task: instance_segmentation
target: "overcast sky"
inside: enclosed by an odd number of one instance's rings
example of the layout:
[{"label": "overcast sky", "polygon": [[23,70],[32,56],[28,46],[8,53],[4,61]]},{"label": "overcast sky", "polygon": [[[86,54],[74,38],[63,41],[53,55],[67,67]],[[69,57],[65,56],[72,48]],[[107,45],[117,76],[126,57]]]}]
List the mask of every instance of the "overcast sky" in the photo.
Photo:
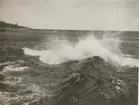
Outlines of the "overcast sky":
[{"label": "overcast sky", "polygon": [[27,26],[33,28],[54,29],[54,28],[59,29],[88,29],[95,30],[99,29],[104,30],[134,30],[139,31],[139,0],[0,0],[0,20],[7,22],[13,23],[17,23],[21,25]]}]

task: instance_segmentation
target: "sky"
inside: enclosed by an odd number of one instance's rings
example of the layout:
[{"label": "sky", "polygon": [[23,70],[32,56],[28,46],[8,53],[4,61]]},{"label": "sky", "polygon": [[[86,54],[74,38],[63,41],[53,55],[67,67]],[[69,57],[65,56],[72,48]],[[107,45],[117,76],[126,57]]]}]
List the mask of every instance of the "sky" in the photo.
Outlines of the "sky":
[{"label": "sky", "polygon": [[40,29],[66,29],[97,30],[122,30],[139,31],[139,0],[0,0],[0,20],[3,21],[15,24],[16,23],[20,24],[18,25],[23,25],[28,27]]}]

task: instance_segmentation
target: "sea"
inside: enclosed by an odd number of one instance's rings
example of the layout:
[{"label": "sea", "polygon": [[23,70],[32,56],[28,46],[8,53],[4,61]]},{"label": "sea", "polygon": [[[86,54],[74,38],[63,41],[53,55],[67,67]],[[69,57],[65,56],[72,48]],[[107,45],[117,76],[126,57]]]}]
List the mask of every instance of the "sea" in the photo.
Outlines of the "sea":
[{"label": "sea", "polygon": [[[0,32],[0,76],[3,75],[4,77],[0,77],[0,104],[5,105],[59,105],[52,102],[48,104],[43,100],[47,100],[55,95],[55,91],[58,85],[63,82],[68,75],[64,75],[68,73],[67,69],[72,68],[72,66],[68,67],[67,63],[78,61],[92,57],[98,56],[103,59],[110,64],[118,67],[122,66],[135,67],[139,68],[139,32],[123,31],[102,31],[70,30],[42,30],[25,29],[21,30],[8,30],[4,32]],[[92,105],[90,104],[76,104],[79,105]],[[76,98],[72,97],[72,101],[76,100]],[[100,104],[92,104],[95,105],[102,105]],[[66,104],[69,105],[75,105],[73,104]]]}]

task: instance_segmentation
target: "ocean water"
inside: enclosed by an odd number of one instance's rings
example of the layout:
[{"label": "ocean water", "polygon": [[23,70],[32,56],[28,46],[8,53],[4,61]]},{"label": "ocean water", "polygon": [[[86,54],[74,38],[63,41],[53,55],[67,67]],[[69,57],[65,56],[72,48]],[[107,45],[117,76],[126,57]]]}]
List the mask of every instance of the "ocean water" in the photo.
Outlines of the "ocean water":
[{"label": "ocean water", "polygon": [[[0,32],[0,73],[5,77],[0,85],[0,104],[9,105],[46,105],[47,101],[51,102],[47,105],[59,105],[59,104],[53,104],[53,100],[49,100],[49,98],[54,96],[57,91],[59,85],[68,79],[72,77],[76,76],[76,73],[71,76],[68,74],[70,69],[76,68],[76,62],[83,60],[81,59],[86,59],[91,57],[98,56],[106,61],[111,65],[113,65],[116,67],[120,67],[124,66],[131,67],[139,67],[139,32],[129,32],[93,31],[65,31],[57,30],[53,31],[47,30],[49,31],[45,31],[21,32]],[[137,84],[137,79],[138,75],[133,76],[131,72],[131,75],[127,75],[128,79],[124,81],[119,79],[118,77],[117,81],[121,81],[121,83],[125,85],[125,81],[129,81],[129,87],[131,84],[131,91],[133,88],[133,93],[132,95],[134,99],[131,105],[136,105],[137,101],[136,102],[137,94],[133,95],[138,92],[136,88]],[[76,101],[77,99],[74,95],[69,97],[69,101]],[[120,92],[123,91],[119,86],[116,86],[116,91]],[[125,100],[122,105],[128,105]],[[75,104],[78,105],[91,105],[89,104]],[[133,74],[136,74],[136,70],[133,70]],[[65,105],[62,100],[63,104],[60,105]],[[67,105],[73,105],[68,103]],[[119,105],[118,103],[113,105]],[[88,66],[84,68],[89,68]],[[102,105],[97,103],[95,104]],[[107,68],[103,68],[104,70]]]},{"label": "ocean water", "polygon": [[[119,32],[111,33],[112,32],[100,33],[88,32],[90,33],[78,35],[77,34],[73,35],[72,36],[63,34],[64,35],[57,35],[57,33],[56,32],[54,36],[47,36],[47,39],[43,39],[43,41],[40,45],[38,44],[35,49],[33,49],[25,47],[23,48],[24,52],[25,55],[38,56],[39,56],[40,60],[41,61],[47,64],[59,64],[63,62],[66,62],[74,60],[78,60],[86,58],[95,56],[99,56],[108,61],[119,64],[124,65],[132,65],[138,66],[139,62],[138,59],[139,55],[139,42],[138,35],[129,35],[123,34]],[[39,48],[43,46],[43,47],[47,49],[41,49]]]}]

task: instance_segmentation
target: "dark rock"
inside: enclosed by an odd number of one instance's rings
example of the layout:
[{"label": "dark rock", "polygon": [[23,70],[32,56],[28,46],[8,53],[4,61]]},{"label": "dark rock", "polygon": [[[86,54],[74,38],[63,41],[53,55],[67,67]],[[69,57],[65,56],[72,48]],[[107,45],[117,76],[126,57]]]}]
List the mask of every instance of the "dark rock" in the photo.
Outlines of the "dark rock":
[{"label": "dark rock", "polygon": [[94,79],[101,78],[112,78],[114,75],[115,71],[114,66],[110,65],[109,63],[105,61],[101,58],[97,56],[96,57],[85,59],[81,61],[79,61],[79,62],[76,66],[72,68],[72,73],[79,73],[86,76],[86,77],[90,77],[89,76],[96,78]]},{"label": "dark rock", "polygon": [[115,67],[99,57],[93,57],[95,58],[90,58],[79,61],[72,69],[70,73],[68,78],[59,86],[59,91],[57,97],[58,97],[56,103],[51,105],[136,105],[137,101],[134,99],[135,100],[130,100],[131,97],[134,96],[134,98],[137,97],[137,94],[133,94],[133,92],[131,92],[130,88],[131,87],[126,85],[123,80],[120,80],[118,75],[116,75]]}]

